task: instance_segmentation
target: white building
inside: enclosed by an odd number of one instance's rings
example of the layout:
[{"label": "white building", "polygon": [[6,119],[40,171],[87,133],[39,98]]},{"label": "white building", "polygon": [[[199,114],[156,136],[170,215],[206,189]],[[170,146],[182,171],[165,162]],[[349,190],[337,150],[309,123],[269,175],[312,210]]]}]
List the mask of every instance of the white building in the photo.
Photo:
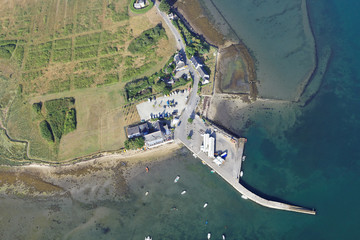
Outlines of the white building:
[{"label": "white building", "polygon": [[214,137],[210,137],[209,139],[208,152],[208,157],[213,158],[214,158],[214,151],[215,143],[215,139]]},{"label": "white building", "polygon": [[204,134],[203,139],[203,145],[201,147],[201,151],[206,152],[208,153],[208,157],[214,158],[215,139],[214,137],[210,137],[210,134],[206,133],[208,134]]},{"label": "white building", "polygon": [[202,85],[204,85],[210,82],[209,80],[210,76],[209,75],[203,67],[203,65],[200,61],[199,59],[198,59],[194,56],[192,56],[190,60],[190,61],[193,65],[200,75],[202,79],[201,81]]},{"label": "white building", "polygon": [[134,4],[134,8],[137,9],[139,9],[144,8],[146,4],[146,0],[137,0]]},{"label": "white building", "polygon": [[210,135],[208,134],[204,134],[203,141],[203,152],[208,152],[209,144],[209,139]]}]

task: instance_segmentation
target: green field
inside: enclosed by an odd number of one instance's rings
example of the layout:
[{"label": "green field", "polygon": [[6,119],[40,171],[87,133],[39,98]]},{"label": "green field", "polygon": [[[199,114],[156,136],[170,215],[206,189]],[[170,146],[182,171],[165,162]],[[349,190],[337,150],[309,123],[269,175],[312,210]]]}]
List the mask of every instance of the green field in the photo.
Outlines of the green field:
[{"label": "green field", "polygon": [[[144,50],[129,51],[130,44],[161,23],[161,17],[157,15],[155,7],[143,14],[132,14],[129,8],[130,0],[53,0],[45,1],[36,1],[4,2],[0,7],[0,86],[7,90],[2,97],[7,99],[1,106],[1,121],[11,138],[24,141],[29,143],[29,158],[53,161],[65,160],[100,151],[119,149],[124,146],[125,135],[123,126],[139,121],[135,107],[126,103],[125,83],[149,75],[160,70],[175,50],[175,42],[168,29],[161,30],[161,38],[147,43]],[[46,101],[73,96],[76,100],[75,106],[76,128],[66,122],[66,118],[73,118],[71,107],[66,112],[63,127],[64,132],[60,135],[46,114]],[[40,114],[33,110],[33,103],[44,103]]]}]

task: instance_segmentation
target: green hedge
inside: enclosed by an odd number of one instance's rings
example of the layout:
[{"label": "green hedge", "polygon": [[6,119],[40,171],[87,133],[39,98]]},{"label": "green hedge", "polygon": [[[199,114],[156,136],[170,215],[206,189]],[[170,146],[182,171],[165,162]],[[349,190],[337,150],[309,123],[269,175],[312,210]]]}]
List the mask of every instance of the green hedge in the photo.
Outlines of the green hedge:
[{"label": "green hedge", "polygon": [[[54,136],[56,141],[59,141],[64,134],[68,133],[70,129],[73,130],[76,128],[76,116],[75,109],[71,108],[75,102],[75,98],[69,97],[71,98],[63,98],[59,99],[49,100],[44,103],[47,113],[46,118],[49,122]],[[75,128],[71,128],[73,127],[71,121],[75,122]],[[67,124],[65,131],[65,122],[68,121]]]},{"label": "green hedge", "polygon": [[124,144],[126,149],[130,149],[135,150],[143,147],[145,143],[144,139],[143,137],[139,137],[137,138],[127,139]]},{"label": "green hedge", "polygon": [[41,134],[44,139],[50,142],[54,142],[54,136],[50,125],[46,120],[42,120],[44,121],[40,122],[40,126],[39,124]]},{"label": "green hedge", "polygon": [[131,0],[130,5],[130,9],[133,13],[142,14],[140,13],[145,13],[150,10],[153,6],[154,5],[153,1],[149,0],[146,1],[150,1],[149,5],[147,7],[140,9],[136,9],[134,8],[134,4],[136,0]]},{"label": "green hedge", "polygon": [[75,108],[72,108],[67,112],[65,121],[64,126],[64,134],[66,134],[75,130],[76,128],[77,123],[76,118],[76,112]]}]

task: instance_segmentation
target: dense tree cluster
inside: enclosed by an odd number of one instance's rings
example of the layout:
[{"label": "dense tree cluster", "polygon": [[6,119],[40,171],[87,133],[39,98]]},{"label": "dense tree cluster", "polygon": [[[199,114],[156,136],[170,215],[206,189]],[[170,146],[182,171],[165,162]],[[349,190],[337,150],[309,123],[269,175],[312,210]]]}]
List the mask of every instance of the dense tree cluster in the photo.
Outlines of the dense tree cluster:
[{"label": "dense tree cluster", "polygon": [[160,11],[167,13],[171,12],[170,11],[170,6],[168,2],[166,1],[168,0],[162,0],[159,6]]}]

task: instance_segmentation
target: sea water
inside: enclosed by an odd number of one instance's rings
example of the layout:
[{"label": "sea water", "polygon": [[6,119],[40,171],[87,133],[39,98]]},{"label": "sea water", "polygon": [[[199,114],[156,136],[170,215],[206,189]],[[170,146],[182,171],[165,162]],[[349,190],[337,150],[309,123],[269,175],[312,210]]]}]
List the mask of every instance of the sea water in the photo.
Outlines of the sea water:
[{"label": "sea water", "polygon": [[[152,165],[149,174],[140,174],[129,181],[130,195],[125,201],[99,202],[88,204],[75,201],[70,198],[48,199],[26,199],[8,196],[0,198],[0,239],[143,239],[147,235],[151,235],[154,239],[205,239],[208,232],[212,232],[212,239],[221,239],[221,234],[225,233],[228,239],[358,239],[360,232],[359,224],[360,172],[360,110],[359,53],[360,47],[358,26],[360,21],[358,11],[360,7],[358,1],[323,0],[321,1],[308,1],[309,13],[317,47],[330,46],[332,54],[319,91],[309,104],[304,107],[294,126],[287,129],[282,145],[278,145],[276,134],[269,135],[265,127],[255,125],[242,134],[249,139],[245,151],[247,157],[244,163],[244,181],[257,191],[265,195],[303,206],[316,208],[317,215],[313,216],[269,209],[245,200],[224,181],[185,150],[180,151],[165,161]],[[180,175],[179,183],[174,183],[174,177]],[[204,202],[208,202],[208,208],[203,208]],[[179,194],[184,190],[188,192],[184,195]]]},{"label": "sea water", "polygon": [[234,0],[202,0],[204,6],[209,6],[214,5],[221,12],[224,19],[231,27],[238,37],[248,48],[255,59],[256,63],[256,71],[258,83],[259,95],[264,98],[288,100],[295,100],[302,91],[302,86],[306,83],[315,66],[315,48],[314,41],[308,21],[305,1],[297,0],[284,0],[280,1],[274,0],[259,1],[247,0],[236,1]]}]

